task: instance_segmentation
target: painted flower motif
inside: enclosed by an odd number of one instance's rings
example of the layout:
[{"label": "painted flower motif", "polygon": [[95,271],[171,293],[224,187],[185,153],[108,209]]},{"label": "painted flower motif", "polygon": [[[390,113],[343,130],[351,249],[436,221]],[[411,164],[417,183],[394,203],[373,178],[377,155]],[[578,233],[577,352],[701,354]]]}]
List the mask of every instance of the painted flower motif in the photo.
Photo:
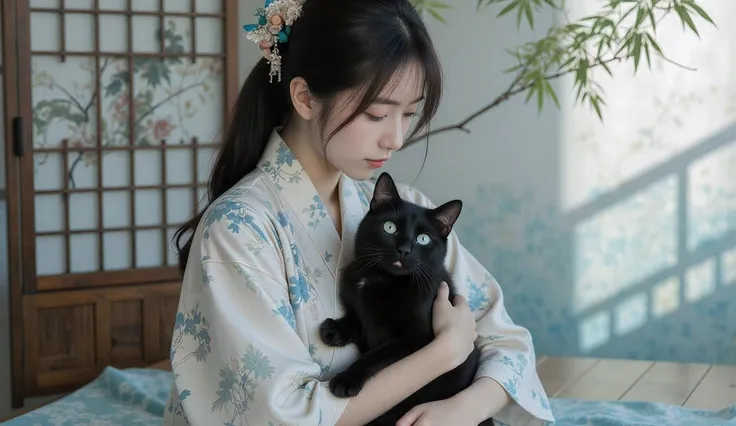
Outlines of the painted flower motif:
[{"label": "painted flower motif", "polygon": [[161,140],[166,138],[170,135],[174,128],[174,126],[166,119],[157,119],[153,124],[153,132],[155,140]]}]

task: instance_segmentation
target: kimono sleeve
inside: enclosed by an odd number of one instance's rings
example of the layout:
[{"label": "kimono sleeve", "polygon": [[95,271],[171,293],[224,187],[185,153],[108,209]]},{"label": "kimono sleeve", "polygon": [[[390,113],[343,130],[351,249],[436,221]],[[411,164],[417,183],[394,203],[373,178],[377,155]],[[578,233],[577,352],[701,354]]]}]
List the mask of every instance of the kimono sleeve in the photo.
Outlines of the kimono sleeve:
[{"label": "kimono sleeve", "polygon": [[[479,338],[476,344],[481,350],[481,363],[475,377],[488,377],[498,382],[512,398],[513,402],[494,418],[510,424],[541,424],[554,421],[547,397],[537,373],[535,352],[530,332],[525,328],[514,323],[505,309],[503,292],[497,281],[481,263],[460,243],[457,233],[453,230],[448,239],[448,253],[446,259],[446,264],[459,293],[466,298],[471,309],[475,314]],[[437,206],[423,194],[415,189],[405,186],[399,190],[405,198],[424,207],[433,208]]]},{"label": "kimono sleeve", "polygon": [[298,333],[297,321],[291,307],[279,236],[254,222],[247,222],[235,232],[223,221],[206,227],[197,253],[195,240],[183,284],[171,349],[171,360],[174,380],[164,424],[186,424],[196,426],[227,425],[335,425],[348,401],[334,397],[329,390],[328,383],[320,380],[322,368],[310,355],[310,350]]}]

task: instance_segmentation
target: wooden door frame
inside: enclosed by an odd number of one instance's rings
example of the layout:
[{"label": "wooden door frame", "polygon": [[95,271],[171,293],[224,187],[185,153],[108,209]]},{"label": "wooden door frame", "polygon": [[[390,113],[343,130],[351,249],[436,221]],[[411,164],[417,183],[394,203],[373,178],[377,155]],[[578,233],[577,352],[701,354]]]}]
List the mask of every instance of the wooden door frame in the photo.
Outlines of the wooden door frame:
[{"label": "wooden door frame", "polygon": [[23,317],[22,302],[23,278],[20,219],[23,213],[20,201],[21,194],[19,187],[21,179],[19,175],[20,163],[17,150],[26,142],[19,138],[22,123],[20,109],[18,72],[19,73],[17,49],[19,43],[29,43],[20,39],[25,32],[19,30],[23,28],[24,23],[18,21],[18,0],[6,0],[1,2],[3,23],[3,41],[2,45],[3,65],[3,82],[5,145],[6,195],[7,221],[8,279],[10,323],[11,379],[11,405],[15,410],[23,405],[24,386],[23,379],[23,341],[22,337]]}]

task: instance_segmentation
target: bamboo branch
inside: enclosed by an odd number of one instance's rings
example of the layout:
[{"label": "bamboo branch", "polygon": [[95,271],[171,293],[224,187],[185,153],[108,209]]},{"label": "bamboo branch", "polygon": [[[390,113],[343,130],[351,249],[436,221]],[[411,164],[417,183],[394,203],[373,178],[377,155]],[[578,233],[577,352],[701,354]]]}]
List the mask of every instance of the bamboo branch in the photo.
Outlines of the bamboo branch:
[{"label": "bamboo branch", "polygon": [[[403,149],[431,136],[445,132],[458,130],[466,133],[470,133],[466,126],[472,121],[502,103],[508,100],[512,97],[529,89],[533,86],[534,83],[518,86],[520,80],[525,71],[523,69],[516,77],[504,92],[497,96],[493,101],[479,109],[458,123],[437,128],[411,138],[406,141],[401,149]],[[615,62],[620,62],[629,59],[625,56],[615,56],[615,57],[593,63],[589,68],[593,68]],[[546,80],[553,80],[563,76],[578,71],[572,68],[566,70],[551,74],[545,77]]]}]

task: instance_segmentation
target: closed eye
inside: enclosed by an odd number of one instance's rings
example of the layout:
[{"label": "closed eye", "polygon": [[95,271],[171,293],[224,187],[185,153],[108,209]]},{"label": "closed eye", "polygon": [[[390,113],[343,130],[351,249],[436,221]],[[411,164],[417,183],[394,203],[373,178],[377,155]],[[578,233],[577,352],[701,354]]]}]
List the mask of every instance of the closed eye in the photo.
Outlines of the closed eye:
[{"label": "closed eye", "polygon": [[[388,116],[376,116],[372,114],[366,112],[365,114],[368,118],[371,121],[375,122],[379,122]],[[416,112],[410,112],[412,113],[408,113],[402,114],[406,118],[413,118],[416,116]]]},{"label": "closed eye", "polygon": [[364,114],[369,118],[369,120],[378,122],[385,118],[385,116],[381,117],[375,116],[371,114],[367,113]]}]

